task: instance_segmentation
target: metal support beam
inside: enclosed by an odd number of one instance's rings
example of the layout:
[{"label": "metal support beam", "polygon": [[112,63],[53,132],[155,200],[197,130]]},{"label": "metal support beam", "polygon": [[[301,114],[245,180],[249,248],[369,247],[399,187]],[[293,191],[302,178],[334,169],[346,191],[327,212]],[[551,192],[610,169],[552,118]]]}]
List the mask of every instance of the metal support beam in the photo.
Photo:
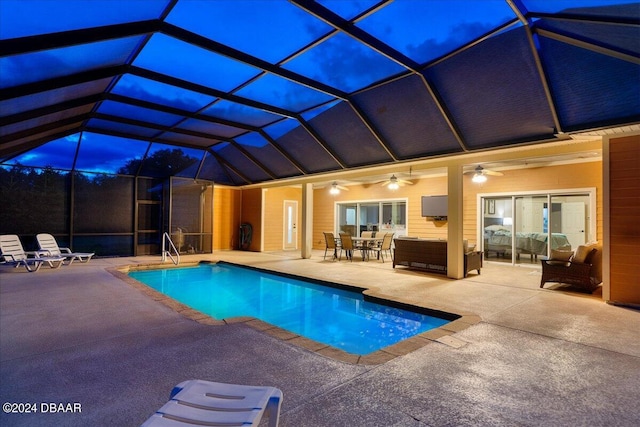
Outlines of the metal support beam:
[{"label": "metal support beam", "polygon": [[530,48],[542,87],[544,91],[546,100],[549,107],[549,111],[553,119],[556,132],[554,133],[561,133],[564,131],[561,124],[550,86],[548,75],[545,70],[543,65],[535,42],[530,20],[527,17],[528,11],[521,0],[508,0],[506,1],[521,21],[525,29]]},{"label": "metal support beam", "polygon": [[301,125],[320,146],[325,150],[342,169],[346,169],[347,167],[343,160],[342,161],[339,157],[328,145],[315,130],[309,124],[305,119],[298,115],[297,119]]},{"label": "metal support beam", "polygon": [[290,156],[290,154],[285,151],[276,140],[269,135],[262,129],[257,132],[264,138],[281,154],[290,162],[296,167],[301,174],[305,175],[309,174],[309,171],[305,169],[302,165]]},{"label": "metal support beam", "polygon": [[589,50],[598,53],[638,65],[640,62],[640,58],[636,53],[624,51],[620,49],[590,40],[582,38],[576,35],[561,34],[557,32],[536,28],[535,33],[539,35],[577,47]]},{"label": "metal support beam", "polygon": [[446,107],[444,102],[436,90],[423,73],[418,73],[421,79],[430,96],[433,100],[438,110],[447,124],[459,145],[464,152],[469,151],[460,131],[451,114]]},{"label": "metal support beam", "polygon": [[350,36],[358,41],[405,68],[419,74],[420,64],[388,45],[359,28],[349,21],[336,14],[319,3],[312,0],[290,0],[291,2],[310,14],[315,16],[331,26]]},{"label": "metal support beam", "polygon": [[228,141],[228,142],[245,156],[272,179],[277,179],[278,177],[267,167],[250,153],[240,144],[232,139]]},{"label": "metal support beam", "polygon": [[398,157],[384,139],[382,135],[373,124],[369,119],[366,114],[359,106],[356,102],[351,100],[347,102],[351,108],[371,133],[381,146],[388,154],[392,161],[398,161]]}]

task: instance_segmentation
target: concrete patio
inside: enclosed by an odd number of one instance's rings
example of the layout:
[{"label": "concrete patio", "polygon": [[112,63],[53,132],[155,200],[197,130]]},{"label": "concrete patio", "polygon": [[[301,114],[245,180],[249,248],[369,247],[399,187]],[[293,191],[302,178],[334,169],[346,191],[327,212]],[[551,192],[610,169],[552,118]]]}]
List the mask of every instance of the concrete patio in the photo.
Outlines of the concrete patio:
[{"label": "concrete patio", "polygon": [[[218,252],[212,255],[183,257],[185,261],[222,260],[368,288],[375,294],[401,301],[469,316],[478,320],[457,331],[450,331],[451,342],[436,340],[383,363],[370,364],[332,358],[244,324],[207,325],[193,320],[115,276],[109,270],[117,266],[159,262],[159,257],[105,258],[52,270],[44,266],[37,274],[0,266],[0,394],[2,402],[36,404],[38,413],[1,413],[1,426],[137,426],[167,401],[171,387],[184,380],[196,378],[221,382],[276,386],[284,392],[280,426],[636,426],[640,416],[640,311],[604,304],[598,291],[592,295],[579,294],[554,285],[539,290],[540,270],[486,263],[481,273],[460,281],[399,268],[392,270],[391,263],[322,261],[322,250],[308,260],[300,259],[297,253]],[[81,411],[62,412],[68,403],[80,403]],[[56,411],[41,412],[42,404],[54,403]]]}]

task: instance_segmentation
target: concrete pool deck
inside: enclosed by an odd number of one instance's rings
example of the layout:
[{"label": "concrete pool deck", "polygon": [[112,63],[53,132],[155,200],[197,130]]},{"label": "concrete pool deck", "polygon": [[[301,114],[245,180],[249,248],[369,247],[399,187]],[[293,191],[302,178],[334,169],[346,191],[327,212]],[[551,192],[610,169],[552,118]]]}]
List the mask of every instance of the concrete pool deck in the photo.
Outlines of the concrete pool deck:
[{"label": "concrete pool deck", "polygon": [[640,311],[605,304],[598,295],[583,295],[559,289],[539,289],[540,270],[486,263],[481,275],[471,273],[467,279],[455,280],[400,268],[393,270],[390,263],[322,261],[322,250],[306,261],[294,253],[256,253],[228,251],[206,256],[186,256],[184,261],[221,260],[367,288],[390,299],[476,317],[476,321],[448,336],[452,341],[436,340],[379,364],[353,363],[328,357],[240,323],[212,326],[194,321],[116,277],[108,271],[118,266],[158,262],[159,257],[105,258],[52,270],[44,266],[37,274],[0,266],[0,396],[3,403],[81,404],[81,412],[1,413],[0,425],[138,426],[167,400],[172,387],[186,378],[279,387],[284,394],[280,426],[457,426],[498,425],[521,426],[632,426],[640,419]]}]

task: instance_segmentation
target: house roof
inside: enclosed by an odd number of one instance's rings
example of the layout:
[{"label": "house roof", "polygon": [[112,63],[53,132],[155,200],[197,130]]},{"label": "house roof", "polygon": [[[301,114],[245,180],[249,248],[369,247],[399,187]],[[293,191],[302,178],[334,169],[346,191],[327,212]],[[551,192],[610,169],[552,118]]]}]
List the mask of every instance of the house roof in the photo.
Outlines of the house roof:
[{"label": "house roof", "polygon": [[[567,0],[552,2],[537,0],[397,0],[393,1],[305,0],[138,0],[1,0],[0,7],[0,161],[3,165],[50,166],[83,172],[126,173],[145,176],[180,175],[231,185],[242,185],[484,150],[554,140],[559,135],[640,123],[640,3],[621,0]],[[178,169],[160,171],[149,163],[155,152],[178,156]]]}]

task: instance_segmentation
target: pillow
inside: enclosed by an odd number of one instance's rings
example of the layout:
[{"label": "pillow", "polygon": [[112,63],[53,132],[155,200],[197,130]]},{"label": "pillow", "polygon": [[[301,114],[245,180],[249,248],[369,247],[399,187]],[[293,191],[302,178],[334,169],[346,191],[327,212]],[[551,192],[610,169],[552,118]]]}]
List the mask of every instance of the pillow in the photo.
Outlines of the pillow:
[{"label": "pillow", "polygon": [[555,260],[568,262],[571,258],[573,255],[573,251],[563,251],[551,249],[551,255],[550,260]]},{"label": "pillow", "polygon": [[572,260],[573,262],[584,263],[589,263],[593,253],[597,251],[597,249],[584,245],[580,245],[576,250]]},{"label": "pillow", "polygon": [[509,228],[501,225],[492,225],[485,227],[485,230],[492,231],[505,230],[509,230]]}]

